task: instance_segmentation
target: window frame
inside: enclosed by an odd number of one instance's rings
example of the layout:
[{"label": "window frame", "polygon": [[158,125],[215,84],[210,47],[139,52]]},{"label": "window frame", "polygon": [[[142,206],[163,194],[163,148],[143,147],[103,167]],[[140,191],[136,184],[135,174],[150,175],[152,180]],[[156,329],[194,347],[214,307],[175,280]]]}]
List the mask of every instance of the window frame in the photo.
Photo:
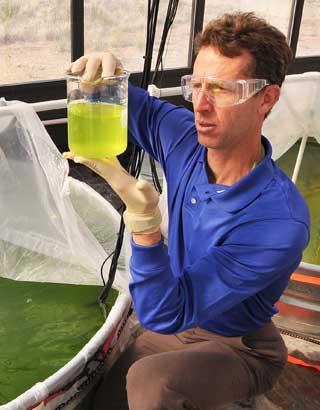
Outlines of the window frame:
[{"label": "window frame", "polygon": [[[5,84],[0,86],[0,95],[8,99],[16,99],[28,102],[32,102],[50,100],[65,98],[66,94],[66,83],[64,79],[54,79],[52,80],[46,80],[12,84]],[[179,85],[181,76],[192,72],[192,67],[195,57],[193,50],[195,37],[198,32],[202,30],[203,26],[205,5],[205,0],[193,0],[192,5],[192,13],[190,27],[189,49],[188,56],[188,65],[185,67],[164,70],[161,82],[161,87],[170,87]],[[296,74],[308,71],[320,71],[320,56],[302,57],[296,58],[296,53],[304,5],[304,0],[293,0],[292,10],[290,18],[289,37],[289,42],[294,54],[294,59],[289,68],[288,74]],[[73,61],[84,54],[84,0],[70,0],[71,48],[70,60]],[[134,84],[138,85],[141,78],[141,72],[136,72],[131,74],[130,79]]]}]

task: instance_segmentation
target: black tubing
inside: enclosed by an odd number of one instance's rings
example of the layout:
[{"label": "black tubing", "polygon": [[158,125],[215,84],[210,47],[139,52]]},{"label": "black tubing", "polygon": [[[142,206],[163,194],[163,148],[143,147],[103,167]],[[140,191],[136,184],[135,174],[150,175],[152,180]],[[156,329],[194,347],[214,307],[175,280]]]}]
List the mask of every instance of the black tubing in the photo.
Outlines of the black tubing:
[{"label": "black tubing", "polygon": [[[98,299],[98,303],[103,309],[105,318],[108,314],[105,302],[114,281],[118,261],[121,251],[125,226],[122,216],[121,219],[115,250],[106,258],[101,267],[101,276],[104,287]],[[140,87],[146,90],[150,82],[153,51],[158,15],[160,0],[148,0],[147,29],[146,45],[144,59],[144,65]],[[157,60],[155,70],[152,77],[152,83],[158,75],[160,64],[162,67],[162,59],[168,34],[175,18],[179,0],[169,0],[166,17],[164,24]],[[141,148],[134,145],[127,171],[137,179],[140,175],[142,164],[144,157],[144,152]],[[161,185],[157,174],[154,160],[150,157],[150,164],[153,182],[158,192],[161,193]],[[109,271],[107,283],[105,282],[103,274],[103,269],[106,262],[112,255],[112,260]],[[125,208],[124,205],[121,212],[121,217]]]}]

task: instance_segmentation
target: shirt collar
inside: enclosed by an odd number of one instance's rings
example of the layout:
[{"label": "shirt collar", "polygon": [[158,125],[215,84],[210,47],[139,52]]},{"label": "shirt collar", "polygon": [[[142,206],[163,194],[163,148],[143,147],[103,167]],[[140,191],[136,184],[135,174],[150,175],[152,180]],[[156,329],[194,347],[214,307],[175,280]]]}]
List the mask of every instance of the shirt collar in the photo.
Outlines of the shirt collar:
[{"label": "shirt collar", "polygon": [[227,212],[233,213],[242,209],[248,205],[258,197],[274,176],[274,169],[273,162],[271,158],[272,154],[272,148],[270,143],[266,138],[262,136],[262,141],[265,151],[265,156],[247,175],[231,186],[227,186],[215,184],[209,184],[207,181],[207,175],[205,167],[205,161],[206,149],[204,149],[204,154],[199,162],[201,162],[206,180],[202,179],[195,187],[200,200],[206,200],[210,198],[220,207]]}]

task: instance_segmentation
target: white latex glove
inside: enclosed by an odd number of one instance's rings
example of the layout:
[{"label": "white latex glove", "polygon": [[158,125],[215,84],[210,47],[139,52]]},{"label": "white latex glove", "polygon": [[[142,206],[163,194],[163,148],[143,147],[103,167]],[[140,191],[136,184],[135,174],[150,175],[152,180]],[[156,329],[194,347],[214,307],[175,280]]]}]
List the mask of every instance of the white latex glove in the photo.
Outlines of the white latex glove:
[{"label": "white latex glove", "polygon": [[101,160],[99,159],[90,159],[78,156],[71,152],[66,152],[62,155],[68,159],[72,160],[76,163],[80,163],[86,166],[106,180],[111,187],[119,196],[125,204],[127,208],[123,215],[126,226],[129,231],[133,233],[152,233],[158,231],[161,223],[161,214],[158,207],[159,195],[152,184],[144,180],[137,180],[126,171],[121,165],[116,157]]},{"label": "white latex glove", "polygon": [[81,57],[71,64],[67,71],[68,74],[81,75],[82,80],[89,82],[95,81],[100,78],[111,76],[115,74],[117,75],[123,73],[123,67],[121,61],[110,52],[99,53],[92,53],[85,55]]}]

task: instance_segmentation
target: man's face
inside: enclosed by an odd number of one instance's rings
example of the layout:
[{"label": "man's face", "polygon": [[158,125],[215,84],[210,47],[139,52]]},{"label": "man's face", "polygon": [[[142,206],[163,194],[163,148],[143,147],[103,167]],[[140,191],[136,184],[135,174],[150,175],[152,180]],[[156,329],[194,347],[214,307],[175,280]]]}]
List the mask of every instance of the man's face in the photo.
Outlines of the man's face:
[{"label": "man's face", "polygon": [[[261,127],[263,117],[257,110],[259,98],[254,97],[241,104],[231,106],[219,107],[207,100],[204,93],[200,92],[199,96],[193,103],[195,115],[195,122],[198,133],[198,137],[199,143],[209,148],[216,149],[229,149],[240,143],[246,143],[253,133],[255,136]],[[227,80],[246,79],[246,72],[252,58],[249,53],[244,52],[239,56],[230,58],[222,55],[213,47],[204,47],[200,49],[195,62],[193,73],[194,75],[214,77]]]}]

